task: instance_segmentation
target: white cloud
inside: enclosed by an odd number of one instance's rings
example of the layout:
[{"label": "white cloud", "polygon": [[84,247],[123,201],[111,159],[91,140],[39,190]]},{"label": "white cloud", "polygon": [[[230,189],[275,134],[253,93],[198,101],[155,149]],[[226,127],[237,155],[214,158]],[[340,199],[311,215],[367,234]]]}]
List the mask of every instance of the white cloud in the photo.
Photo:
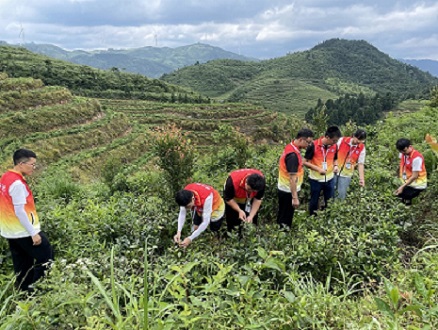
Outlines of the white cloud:
[{"label": "white cloud", "polygon": [[418,2],[406,0],[370,0],[366,2],[349,0],[239,0],[192,0],[188,1],[174,0],[66,0],[0,0],[0,38],[11,43],[25,42],[52,43],[68,49],[121,48],[149,46],[163,46],[174,47],[197,42],[204,42],[246,55],[262,58],[281,56],[291,51],[306,49],[328,38],[364,39],[394,57],[416,58],[430,54],[429,58],[438,59],[438,44],[435,30],[438,25],[438,2],[429,0]]}]

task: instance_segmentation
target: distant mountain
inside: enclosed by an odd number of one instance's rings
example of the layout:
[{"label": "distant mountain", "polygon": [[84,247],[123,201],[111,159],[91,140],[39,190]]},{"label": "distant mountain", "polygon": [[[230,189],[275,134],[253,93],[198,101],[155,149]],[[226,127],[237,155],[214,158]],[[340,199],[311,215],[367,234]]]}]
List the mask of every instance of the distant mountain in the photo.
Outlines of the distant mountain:
[{"label": "distant mountain", "polygon": [[227,60],[219,60],[183,68],[162,77],[167,82],[190,88],[206,95],[228,101],[250,102],[263,105],[273,110],[303,114],[316,105],[318,99],[334,99],[346,94],[360,94],[391,93],[397,97],[404,98],[421,95],[432,86],[438,84],[438,79],[415,67],[398,61],[383,53],[366,41],[332,39],[321,43],[307,51],[293,53],[283,57],[257,62],[246,62]]},{"label": "distant mountain", "polygon": [[205,63],[211,60],[220,59],[232,59],[244,61],[257,61],[257,59],[247,57],[223,50],[221,48],[199,43],[191,45],[174,48],[164,47],[147,47],[127,49],[114,49],[90,51],[84,51],[80,50],[68,51],[54,45],[48,44],[42,44],[28,43],[21,46],[33,52],[78,64],[86,65],[101,69],[105,69],[117,68],[120,70],[133,73],[138,73],[153,78],[157,78],[164,74],[189,65],[193,65],[197,63]]},{"label": "distant mountain", "polygon": [[400,59],[400,61],[409,64],[429,73],[436,77],[438,77],[438,61],[427,59],[413,60],[415,59]]},{"label": "distant mountain", "polygon": [[[168,84],[158,79],[151,79],[142,75],[124,72],[116,68],[105,70],[90,67],[52,58],[44,55],[34,53],[27,49],[20,47],[0,44],[0,73],[4,72],[11,78],[31,78],[38,80],[48,86],[60,86],[65,87],[75,94],[90,97],[124,99],[136,99],[167,102],[190,103],[209,103],[209,99],[178,86]],[[52,50],[57,50],[61,56],[63,51],[49,46]]]}]

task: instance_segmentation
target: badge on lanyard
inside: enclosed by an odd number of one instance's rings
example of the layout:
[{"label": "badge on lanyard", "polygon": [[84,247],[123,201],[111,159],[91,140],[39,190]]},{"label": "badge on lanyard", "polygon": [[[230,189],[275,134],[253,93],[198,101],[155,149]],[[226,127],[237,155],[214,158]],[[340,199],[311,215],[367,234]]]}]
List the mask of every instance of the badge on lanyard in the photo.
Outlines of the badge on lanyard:
[{"label": "badge on lanyard", "polygon": [[327,162],[322,162],[322,166],[323,170],[327,170]]},{"label": "badge on lanyard", "polygon": [[347,162],[345,165],[345,168],[348,170],[352,169],[351,168],[351,162]]},{"label": "badge on lanyard", "polygon": [[250,213],[251,209],[251,199],[249,198],[246,199],[245,212]]},{"label": "badge on lanyard", "polygon": [[406,172],[403,172],[402,175],[402,179],[405,180],[407,179],[407,175]]}]

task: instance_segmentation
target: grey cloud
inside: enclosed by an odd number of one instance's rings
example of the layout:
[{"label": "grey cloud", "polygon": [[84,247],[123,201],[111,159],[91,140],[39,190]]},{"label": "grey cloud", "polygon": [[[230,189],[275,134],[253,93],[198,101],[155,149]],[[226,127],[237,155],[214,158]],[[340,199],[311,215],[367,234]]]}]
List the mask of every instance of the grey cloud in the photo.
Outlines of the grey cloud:
[{"label": "grey cloud", "polygon": [[430,54],[429,58],[438,59],[438,44],[435,30],[438,22],[438,4],[434,1],[381,1],[373,0],[366,2],[339,0],[330,1],[324,0],[273,0],[269,1],[253,0],[191,0],[187,1],[165,0],[150,0],[146,1],[132,0],[121,1],[109,0],[41,0],[37,2],[28,0],[1,0],[0,5],[0,33],[2,39],[11,42],[23,41],[23,34],[26,42],[52,43],[68,49],[125,48],[148,46],[162,46],[175,47],[197,42],[203,42],[245,55],[262,58],[282,56],[289,52],[310,48],[319,42],[331,38],[364,39],[395,57],[414,57]]}]

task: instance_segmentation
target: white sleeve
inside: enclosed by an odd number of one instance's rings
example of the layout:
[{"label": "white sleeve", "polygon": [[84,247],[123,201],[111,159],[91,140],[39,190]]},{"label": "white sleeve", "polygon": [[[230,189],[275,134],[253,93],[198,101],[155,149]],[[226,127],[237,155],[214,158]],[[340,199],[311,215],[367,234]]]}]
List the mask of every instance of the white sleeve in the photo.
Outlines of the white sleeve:
[{"label": "white sleeve", "polygon": [[366,151],[365,147],[364,147],[359,156],[358,161],[359,164],[364,164],[365,162]]},{"label": "white sleeve", "polygon": [[40,232],[40,230],[35,229],[29,220],[24,208],[24,204],[19,204],[21,205],[14,205],[14,211],[21,224],[32,237]]},{"label": "white sleeve", "polygon": [[9,191],[9,195],[11,196],[12,202],[14,206],[14,211],[21,224],[30,235],[33,236],[39,233],[39,230],[35,229],[30,221],[26,212],[23,205],[27,204],[26,200],[28,193],[25,186],[21,181],[18,180],[11,184]]},{"label": "white sleeve", "polygon": [[417,157],[413,159],[412,164],[412,170],[418,172],[420,172],[422,169],[423,161],[421,157]]},{"label": "white sleeve", "polygon": [[186,214],[186,208],[184,206],[180,206],[180,209],[178,219],[178,227],[177,231],[180,232],[181,232],[185,222]]},{"label": "white sleeve", "polygon": [[196,238],[203,232],[205,231],[208,226],[210,222],[212,212],[213,198],[213,193],[211,193],[206,199],[204,203],[203,210],[202,218],[203,220],[201,224],[198,227],[189,237],[192,241]]},{"label": "white sleeve", "polygon": [[25,186],[21,181],[18,180],[16,181],[10,185],[9,190],[9,194],[11,197],[14,206],[19,205],[24,205],[27,203],[26,200],[28,193]]}]

